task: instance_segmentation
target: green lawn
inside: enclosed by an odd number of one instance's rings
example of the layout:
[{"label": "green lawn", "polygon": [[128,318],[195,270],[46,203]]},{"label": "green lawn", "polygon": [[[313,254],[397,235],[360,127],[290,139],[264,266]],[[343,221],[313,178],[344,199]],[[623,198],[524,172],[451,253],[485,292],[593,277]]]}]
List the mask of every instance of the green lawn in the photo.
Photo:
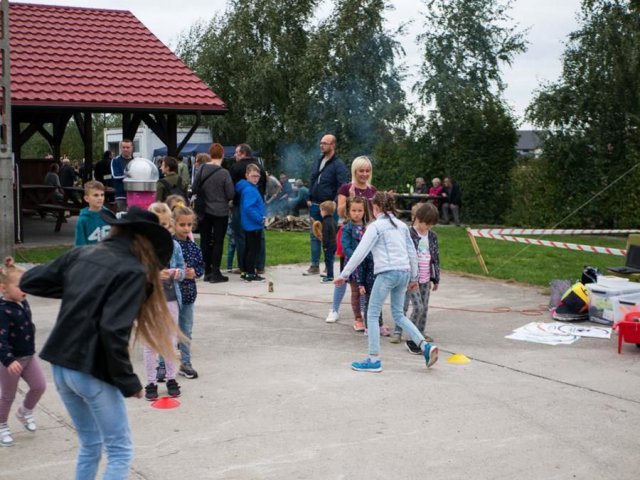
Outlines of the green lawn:
[{"label": "green lawn", "polygon": [[[607,266],[624,265],[624,258],[600,254],[586,253],[539,246],[528,246],[518,243],[478,238],[477,241],[492,277],[545,286],[553,279],[578,279],[584,266],[589,265],[605,270]],[[442,270],[483,275],[464,228],[444,227],[435,227],[439,238]],[[267,265],[307,263],[310,255],[309,240],[309,233],[291,232],[267,231]],[[627,238],[583,236],[546,236],[541,238],[565,242],[624,248]],[[67,248],[47,248],[18,249],[16,255],[18,262],[41,263],[49,261],[64,253]],[[223,267],[226,266],[226,247],[223,259]]]}]

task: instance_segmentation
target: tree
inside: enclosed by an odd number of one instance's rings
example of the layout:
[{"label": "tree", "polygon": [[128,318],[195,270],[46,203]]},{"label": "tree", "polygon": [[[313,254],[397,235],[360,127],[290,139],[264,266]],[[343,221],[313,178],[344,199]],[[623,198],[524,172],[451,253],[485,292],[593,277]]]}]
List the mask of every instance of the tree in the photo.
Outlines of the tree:
[{"label": "tree", "polygon": [[500,69],[503,64],[510,64],[515,55],[525,50],[524,34],[515,26],[509,26],[511,19],[507,13],[512,1],[486,0],[430,0],[426,2],[424,33],[418,37],[424,48],[424,54],[420,81],[414,86],[424,107],[434,106],[427,119],[425,133],[421,141],[427,162],[434,173],[449,175],[456,179],[464,190],[465,219],[481,222],[500,222],[508,204],[507,176],[514,162],[516,140],[515,119],[501,97],[504,87]]},{"label": "tree", "polygon": [[358,155],[372,153],[376,145],[389,140],[394,129],[399,127],[407,115],[404,91],[401,86],[403,67],[396,65],[396,58],[405,54],[395,37],[403,29],[393,32],[386,29],[384,14],[390,7],[385,0],[336,0],[333,10],[312,34],[305,58],[304,76],[298,84],[294,96],[295,102],[291,110],[292,136],[300,141],[306,139],[315,142],[324,133],[334,133],[338,138],[339,153],[348,160]]},{"label": "tree", "polygon": [[300,76],[308,41],[308,29],[318,0],[292,0],[285,2],[274,0],[230,0],[224,15],[217,15],[207,24],[196,24],[180,38],[176,52],[208,85],[222,96],[229,109],[228,114],[214,118],[209,122],[217,141],[232,143],[248,142],[268,156],[275,152],[277,144],[287,138],[287,113],[292,103],[292,93]]},{"label": "tree", "polygon": [[[563,216],[568,215],[592,199],[595,194],[605,192],[596,202],[591,202],[568,221],[571,225],[584,225],[605,227],[637,225],[637,210],[640,205],[640,194],[637,189],[638,171],[632,171],[640,159],[640,141],[638,134],[640,123],[640,13],[624,0],[582,0],[578,30],[570,34],[567,46],[562,58],[562,74],[556,82],[545,84],[540,88],[528,110],[529,119],[536,124],[549,130],[543,149],[566,200],[558,207]],[[612,188],[608,187],[621,175],[623,179]]]}]

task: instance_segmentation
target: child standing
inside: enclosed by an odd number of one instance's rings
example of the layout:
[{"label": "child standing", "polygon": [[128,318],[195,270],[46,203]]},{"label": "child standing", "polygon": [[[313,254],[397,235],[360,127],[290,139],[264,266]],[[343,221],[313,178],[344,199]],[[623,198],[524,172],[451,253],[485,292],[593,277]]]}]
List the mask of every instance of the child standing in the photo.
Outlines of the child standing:
[{"label": "child standing", "polygon": [[15,266],[13,258],[7,256],[4,266],[0,268],[0,346],[0,446],[12,446],[14,442],[7,422],[10,409],[14,401],[17,390],[19,379],[23,378],[30,386],[22,405],[15,414],[27,431],[34,433],[37,428],[33,415],[33,410],[47,387],[42,370],[35,354],[35,326],[32,321],[30,308],[25,293],[20,290],[19,283],[24,270]]},{"label": "child standing", "polygon": [[[158,398],[158,389],[155,381],[162,381],[166,375],[166,383],[168,395],[172,397],[177,397],[181,395],[180,387],[176,380],[176,363],[173,356],[164,360],[165,367],[157,367],[158,353],[149,346],[145,344],[143,348],[144,362],[147,384],[145,388],[145,399],[152,402]],[[173,250],[168,267],[160,270],[160,276],[168,309],[177,325],[179,321],[179,312],[181,300],[181,294],[178,282],[184,281],[185,275],[185,264],[181,248],[178,242],[173,238]],[[163,202],[154,202],[147,208],[158,217],[160,225],[167,229],[171,233],[173,233],[173,221],[169,207]],[[173,339],[174,345],[177,339]]]},{"label": "child standing", "polygon": [[257,185],[260,179],[260,170],[258,166],[254,164],[248,164],[246,168],[245,179],[240,180],[236,185],[235,191],[240,195],[240,208],[241,226],[245,236],[245,246],[243,258],[243,262],[244,272],[242,276],[243,280],[249,282],[253,281],[264,282],[265,278],[256,273],[256,259],[261,249],[262,233],[266,211],[264,201],[258,189]]},{"label": "child standing", "polygon": [[81,210],[75,228],[75,246],[85,245],[98,243],[107,237],[111,229],[110,225],[105,222],[100,214],[101,211],[108,210],[104,205],[105,197],[105,188],[103,184],[97,181],[89,181],[84,186],[84,200],[89,206]]},{"label": "child standing", "polygon": [[337,227],[334,215],[336,207],[335,202],[330,200],[320,203],[320,211],[322,218],[322,243],[326,272],[326,276],[322,276],[321,283],[332,283],[334,280],[334,262],[337,245],[336,238]]},{"label": "child standing", "polygon": [[[197,244],[191,239],[195,216],[194,212],[189,208],[184,206],[176,206],[173,210],[173,214],[175,226],[175,238],[181,247],[186,267],[185,278],[180,284],[180,290],[182,301],[179,311],[179,327],[183,334],[191,341],[194,315],[194,305],[197,294],[197,289],[195,279],[201,277],[204,273],[204,265],[202,252]],[[186,378],[194,379],[199,375],[191,365],[191,358],[190,343],[182,343],[178,345],[180,351],[181,363],[178,373]]]},{"label": "child standing", "polygon": [[[418,288],[406,293],[404,310],[405,316],[410,303],[413,308],[410,319],[420,332],[424,333],[426,341],[433,342],[432,338],[425,334],[430,292],[438,289],[440,273],[439,250],[437,236],[431,229],[437,222],[439,217],[437,208],[431,203],[418,204],[413,217],[413,224],[410,230],[410,235],[417,252],[418,266]],[[422,352],[414,341],[410,339],[405,343],[410,353],[418,355]],[[401,342],[402,330],[400,326],[396,325],[394,333],[391,339],[391,343],[397,343]]]},{"label": "child standing", "polygon": [[[407,287],[412,290],[417,288],[418,269],[416,252],[407,227],[395,217],[394,195],[378,191],[373,199],[373,215],[376,220],[369,225],[353,255],[334,283],[339,286],[345,282],[370,251],[373,255],[376,275],[368,306],[368,318],[379,318],[385,298],[391,295],[391,309],[394,321],[409,332],[412,340],[421,348],[428,369],[436,362],[438,357],[438,347],[427,342],[419,330],[403,313],[404,298]],[[382,372],[380,356],[380,330],[376,321],[369,323],[368,341],[369,355],[363,362],[352,362],[352,368],[357,371],[370,372]]]}]

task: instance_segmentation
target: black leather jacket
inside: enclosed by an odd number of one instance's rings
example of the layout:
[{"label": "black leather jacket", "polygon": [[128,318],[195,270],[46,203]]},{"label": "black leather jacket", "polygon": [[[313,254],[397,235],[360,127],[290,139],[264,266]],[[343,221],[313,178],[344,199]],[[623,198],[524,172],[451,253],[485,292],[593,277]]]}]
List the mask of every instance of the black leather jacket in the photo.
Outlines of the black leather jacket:
[{"label": "black leather jacket", "polygon": [[24,273],[19,287],[26,293],[44,297],[62,299],[57,321],[40,354],[41,358],[53,364],[86,373],[115,386],[128,398],[141,390],[142,386],[132,367],[129,355],[129,341],[133,324],[146,297],[148,288],[144,267],[131,252],[129,240],[115,236],[95,245],[76,248],[48,264],[37,266]]}]

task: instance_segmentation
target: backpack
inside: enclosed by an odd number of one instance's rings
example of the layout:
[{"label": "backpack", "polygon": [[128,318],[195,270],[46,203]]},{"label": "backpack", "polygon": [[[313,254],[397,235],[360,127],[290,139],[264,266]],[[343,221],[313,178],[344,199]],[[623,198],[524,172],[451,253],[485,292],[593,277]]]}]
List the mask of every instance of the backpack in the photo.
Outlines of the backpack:
[{"label": "backpack", "polygon": [[336,255],[339,257],[344,257],[345,255],[342,246],[342,235],[343,225],[340,225],[340,226],[337,231],[336,236]]},{"label": "backpack", "polygon": [[179,177],[175,185],[173,185],[164,178],[160,179],[160,183],[162,183],[169,194],[166,196],[174,195],[178,195],[182,196],[186,201],[188,197],[187,193],[187,189],[183,185],[183,181],[181,177]]},{"label": "backpack", "polygon": [[216,169],[206,175],[204,178],[200,178],[198,182],[193,186],[193,201],[192,203],[193,209],[197,216],[200,217],[204,216],[206,208],[206,201],[204,193],[201,191],[201,187],[206,181],[206,180],[217,172],[222,169]]}]

